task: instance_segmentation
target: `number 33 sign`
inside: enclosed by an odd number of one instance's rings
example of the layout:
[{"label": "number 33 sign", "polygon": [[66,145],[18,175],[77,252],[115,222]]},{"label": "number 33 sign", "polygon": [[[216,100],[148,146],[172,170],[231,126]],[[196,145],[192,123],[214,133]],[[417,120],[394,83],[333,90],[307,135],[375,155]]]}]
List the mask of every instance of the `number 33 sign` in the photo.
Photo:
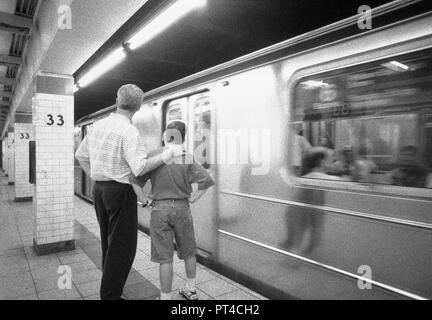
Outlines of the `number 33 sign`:
[{"label": "number 33 sign", "polygon": [[47,120],[46,125],[51,126],[64,126],[65,122],[64,120],[64,116],[62,115],[55,115],[55,116],[51,114],[47,114]]}]

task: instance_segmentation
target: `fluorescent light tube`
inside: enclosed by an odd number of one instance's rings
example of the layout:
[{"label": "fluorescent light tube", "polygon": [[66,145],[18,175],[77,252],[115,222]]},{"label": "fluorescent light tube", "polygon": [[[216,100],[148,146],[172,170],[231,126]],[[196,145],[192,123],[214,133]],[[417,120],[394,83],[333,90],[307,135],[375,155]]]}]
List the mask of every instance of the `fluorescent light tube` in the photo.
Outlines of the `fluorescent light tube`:
[{"label": "fluorescent light tube", "polygon": [[303,82],[300,84],[310,87],[317,88],[321,88],[327,86],[328,86],[328,84],[322,81],[310,80],[309,81]]},{"label": "fluorescent light tube", "polygon": [[408,70],[411,68],[406,65],[396,61],[392,61],[387,63],[385,63],[381,65],[393,71],[398,72],[403,72]]},{"label": "fluorescent light tube", "polygon": [[82,88],[88,85],[98,79],[102,75],[111,69],[116,65],[122,61],[126,56],[125,50],[121,47],[111,53],[88,72],[82,77],[80,79],[78,82],[79,87]]},{"label": "fluorescent light tube", "polygon": [[174,23],[175,21],[179,20],[190,12],[194,10],[202,7],[206,5],[207,1],[205,0],[177,0],[170,6],[164,11],[147,24],[127,42],[131,50],[135,50],[137,48],[143,45]]},{"label": "fluorescent light tube", "polygon": [[399,62],[395,61],[392,61],[389,63],[393,64],[393,65],[405,70],[408,70],[409,68],[408,66]]}]

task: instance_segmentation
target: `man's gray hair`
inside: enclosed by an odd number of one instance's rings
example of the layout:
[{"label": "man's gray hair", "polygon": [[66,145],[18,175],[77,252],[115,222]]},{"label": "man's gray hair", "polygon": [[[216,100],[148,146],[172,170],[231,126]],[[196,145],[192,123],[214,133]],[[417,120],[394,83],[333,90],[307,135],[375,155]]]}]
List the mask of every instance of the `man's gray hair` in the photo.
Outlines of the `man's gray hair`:
[{"label": "man's gray hair", "polygon": [[117,103],[119,108],[126,110],[132,110],[141,107],[144,97],[144,92],[137,86],[132,84],[128,84],[123,86],[118,90],[117,97]]}]

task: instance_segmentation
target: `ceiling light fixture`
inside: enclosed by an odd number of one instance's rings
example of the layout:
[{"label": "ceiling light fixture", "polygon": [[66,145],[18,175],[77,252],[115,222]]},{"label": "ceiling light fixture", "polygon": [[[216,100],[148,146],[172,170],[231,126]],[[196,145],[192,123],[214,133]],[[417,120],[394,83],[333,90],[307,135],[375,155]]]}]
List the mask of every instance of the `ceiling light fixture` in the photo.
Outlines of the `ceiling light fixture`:
[{"label": "ceiling light fixture", "polygon": [[130,49],[134,50],[143,45],[174,23],[174,22],[179,20],[190,12],[196,9],[203,7],[207,4],[207,0],[177,0],[170,6],[164,11],[143,27],[142,29],[126,42]]},{"label": "ceiling light fixture", "polygon": [[381,64],[382,66],[387,68],[393,71],[398,72],[404,72],[410,70],[410,67],[397,61],[392,61],[385,63]]},{"label": "ceiling light fixture", "polygon": [[96,66],[90,69],[84,76],[79,79],[78,83],[79,89],[87,86],[93,82],[97,79],[102,75],[107,72],[122,61],[126,56],[126,52],[123,47],[117,49],[110,54],[105,58],[99,62]]},{"label": "ceiling light fixture", "polygon": [[408,66],[399,62],[395,61],[393,61],[389,62],[393,65],[405,70],[408,70],[409,68]]},{"label": "ceiling light fixture", "polygon": [[303,82],[301,84],[311,88],[321,88],[326,87],[329,85],[323,81],[311,80],[307,80],[309,81]]}]

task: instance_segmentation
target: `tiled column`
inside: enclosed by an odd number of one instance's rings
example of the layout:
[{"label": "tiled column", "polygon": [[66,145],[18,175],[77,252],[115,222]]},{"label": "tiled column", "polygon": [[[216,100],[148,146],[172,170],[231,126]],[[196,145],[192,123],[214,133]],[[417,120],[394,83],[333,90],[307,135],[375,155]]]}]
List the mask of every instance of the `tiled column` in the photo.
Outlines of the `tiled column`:
[{"label": "tiled column", "polygon": [[8,161],[7,159],[8,165],[8,184],[10,185],[14,185],[15,180],[14,167],[14,154],[15,140],[14,135],[13,128],[9,128],[8,137]]},{"label": "tiled column", "polygon": [[3,165],[2,165],[4,173],[7,175],[7,165],[8,165],[7,161],[8,141],[7,141],[8,139],[6,135],[2,141],[2,161]]},{"label": "tiled column", "polygon": [[15,123],[15,192],[15,202],[31,201],[33,196],[33,187],[29,181],[29,142],[33,140],[33,123]]},{"label": "tiled column", "polygon": [[34,245],[36,252],[40,255],[61,251],[71,250],[75,249],[74,216],[74,112],[73,83],[73,78],[45,76],[38,75],[36,92],[32,102],[33,112],[34,138],[36,142],[36,184],[34,188],[33,210],[34,218]]},{"label": "tiled column", "polygon": [[4,140],[1,141],[0,150],[1,162],[0,166],[2,170],[4,167],[4,161],[3,152]]},{"label": "tiled column", "polygon": [[8,133],[7,136],[5,146],[5,154],[6,170],[6,177],[8,177],[9,173],[9,140],[10,138]]}]

